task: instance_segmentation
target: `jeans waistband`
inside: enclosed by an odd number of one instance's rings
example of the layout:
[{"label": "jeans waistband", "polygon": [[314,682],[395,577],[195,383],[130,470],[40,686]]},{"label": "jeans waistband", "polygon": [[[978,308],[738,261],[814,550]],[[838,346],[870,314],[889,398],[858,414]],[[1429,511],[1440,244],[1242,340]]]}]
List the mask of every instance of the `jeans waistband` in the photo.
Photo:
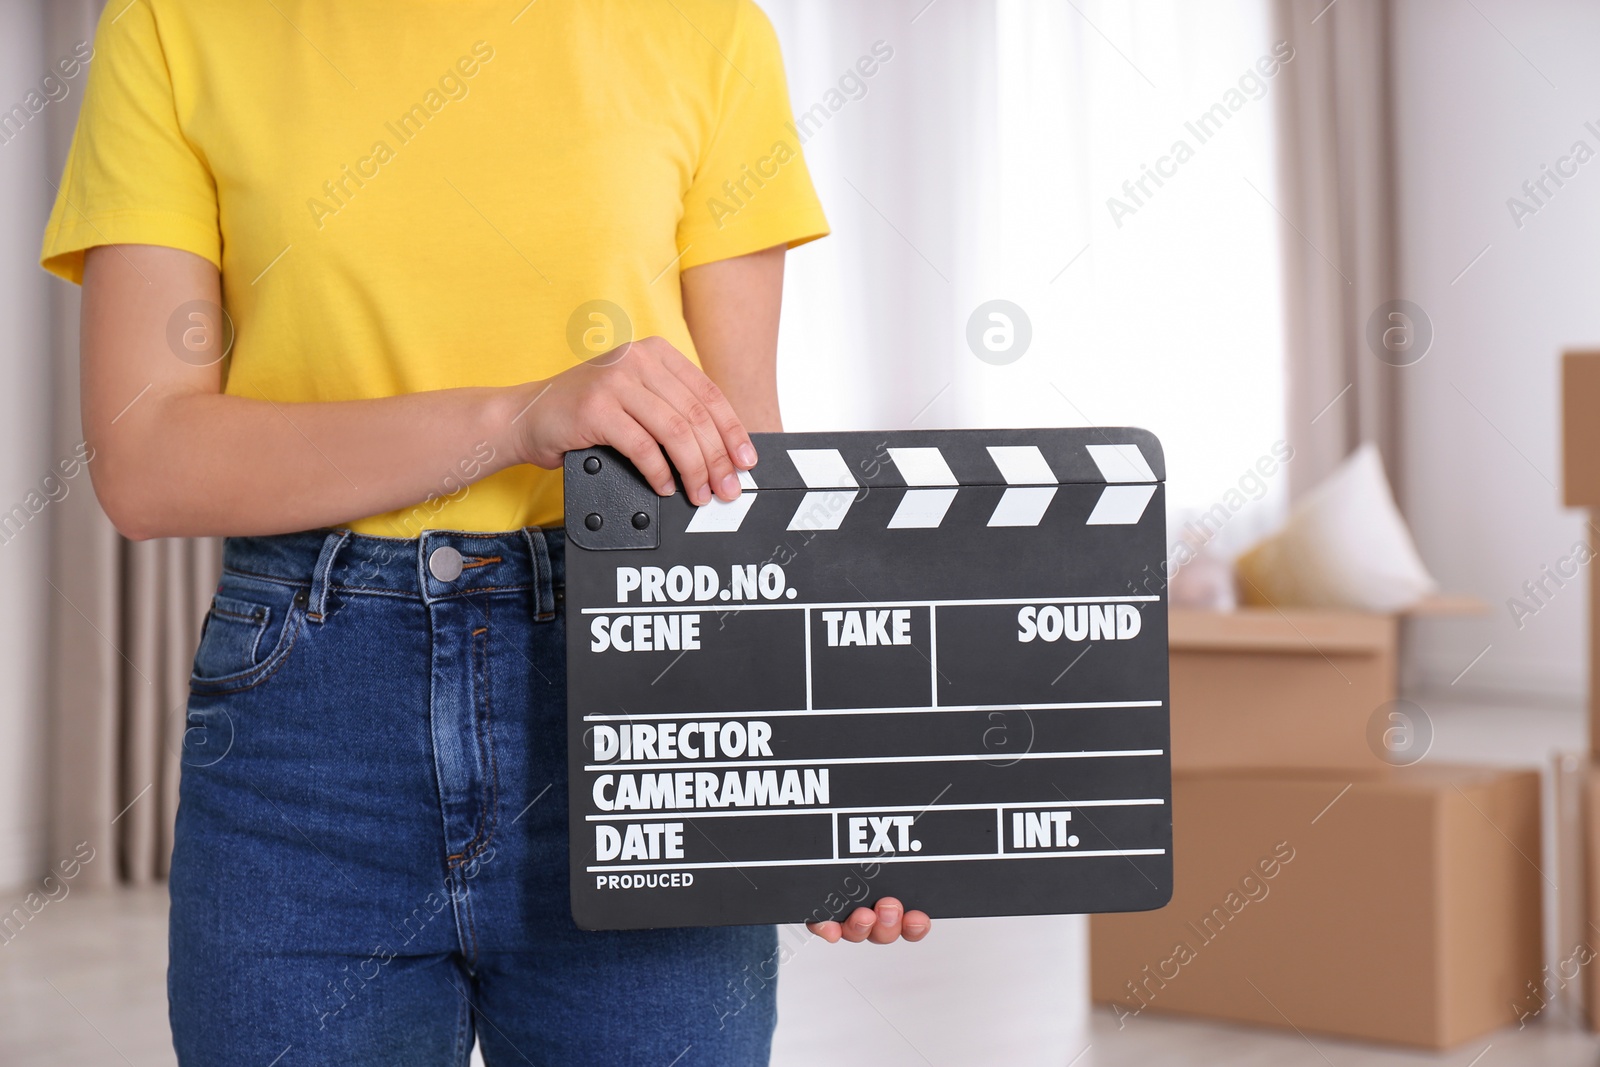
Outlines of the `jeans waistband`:
[{"label": "jeans waistband", "polygon": [[558,528],[529,527],[505,532],[428,531],[413,539],[372,536],[338,528],[266,536],[228,537],[223,548],[224,571],[304,587],[309,599],[308,612],[314,622],[325,609],[328,591],[412,597],[429,602],[487,592],[535,590],[539,615],[551,614],[564,589],[564,531]]}]

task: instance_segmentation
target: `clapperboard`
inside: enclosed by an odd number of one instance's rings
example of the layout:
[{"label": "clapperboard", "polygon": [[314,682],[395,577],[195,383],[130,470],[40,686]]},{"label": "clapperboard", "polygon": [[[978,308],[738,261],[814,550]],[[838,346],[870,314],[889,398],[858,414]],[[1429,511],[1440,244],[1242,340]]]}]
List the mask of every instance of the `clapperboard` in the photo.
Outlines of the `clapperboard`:
[{"label": "clapperboard", "polygon": [[572,908],[580,927],[602,929],[820,921],[891,894],[935,917],[1143,910],[1166,904],[1172,885],[1163,457],[1155,436],[1133,428],[757,434],[758,461],[737,500],[694,507],[682,493],[659,498],[623,457],[606,447],[568,453],[565,465]]}]

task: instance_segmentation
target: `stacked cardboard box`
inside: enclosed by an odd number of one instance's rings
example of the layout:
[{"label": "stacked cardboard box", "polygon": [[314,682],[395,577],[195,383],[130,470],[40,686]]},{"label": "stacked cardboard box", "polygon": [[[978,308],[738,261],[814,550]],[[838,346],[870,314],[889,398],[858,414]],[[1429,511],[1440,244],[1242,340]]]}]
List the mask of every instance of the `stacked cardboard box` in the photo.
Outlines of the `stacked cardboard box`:
[{"label": "stacked cardboard box", "polygon": [[1422,765],[1402,770],[1343,777],[1328,771],[1179,775],[1174,782],[1176,892],[1169,907],[1153,913],[1095,916],[1092,922],[1093,996],[1113,1007],[1121,1021],[1148,1011],[1167,1011],[1442,1049],[1539,1012],[1531,991],[1541,969],[1538,772]]},{"label": "stacked cardboard box", "polygon": [[1429,1047],[1446,1047],[1539,1012],[1530,992],[1541,975],[1541,928],[1539,784],[1537,772],[1420,764],[1396,769],[1379,756],[1396,694],[1396,618],[1358,613],[1266,610],[1225,613],[1172,612],[1171,628],[1175,894],[1170,906],[1157,912],[1094,916],[1090,924],[1094,999],[1112,1006],[1123,1023],[1147,1012],[1174,1012]]},{"label": "stacked cardboard box", "polygon": [[[1588,509],[1588,522],[1583,539],[1594,550],[1597,540],[1595,514],[1600,507],[1600,352],[1574,351],[1565,353],[1563,361],[1563,463],[1564,503],[1568,506]],[[1595,665],[1600,663],[1600,627],[1593,624],[1600,616],[1593,610],[1600,602],[1600,567],[1589,566],[1591,615],[1590,640],[1591,683],[1589,689],[1589,730],[1591,758],[1600,757],[1600,686],[1594,685]]]},{"label": "stacked cardboard box", "polygon": [[1586,772],[1582,809],[1582,831],[1585,855],[1582,864],[1583,921],[1575,939],[1571,955],[1577,958],[1576,974],[1570,963],[1564,969],[1559,961],[1555,969],[1559,980],[1564,983],[1582,975],[1584,1011],[1590,1031],[1600,1031],[1600,982],[1592,965],[1600,955],[1600,768],[1591,762]]},{"label": "stacked cardboard box", "polygon": [[1172,610],[1169,624],[1172,754],[1174,770],[1209,770],[1273,766],[1372,769],[1377,762],[1367,740],[1368,720],[1396,696],[1397,617],[1350,611],[1246,608],[1226,613]]},{"label": "stacked cardboard box", "polygon": [[[1596,513],[1600,506],[1600,351],[1568,351],[1563,358],[1563,495],[1566,506],[1586,508],[1588,518],[1583,539],[1592,549],[1598,548]],[[1600,757],[1600,661],[1600,566],[1588,563],[1590,596],[1589,619],[1590,658],[1589,704],[1589,757],[1592,763],[1586,778],[1583,832],[1587,854],[1586,922],[1580,936],[1580,945],[1592,953],[1600,952],[1600,771],[1594,764]],[[1585,967],[1585,1003],[1590,1029],[1600,1030],[1600,979],[1591,967]]]}]

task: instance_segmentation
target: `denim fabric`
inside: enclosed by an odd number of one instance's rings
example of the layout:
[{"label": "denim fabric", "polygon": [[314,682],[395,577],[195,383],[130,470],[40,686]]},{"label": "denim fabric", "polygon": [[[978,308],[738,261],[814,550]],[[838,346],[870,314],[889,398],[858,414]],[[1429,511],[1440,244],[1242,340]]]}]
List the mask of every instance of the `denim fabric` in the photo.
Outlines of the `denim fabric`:
[{"label": "denim fabric", "polygon": [[[490,1065],[765,1065],[775,1018],[776,935],[772,926],[587,933],[574,927],[569,911],[562,534],[530,528],[504,534],[429,533],[410,541],[326,531],[227,541],[223,576],[194,662],[171,881],[169,1009],[179,1061],[185,1067],[465,1065],[475,1033]],[[441,581],[428,566],[441,546],[461,553],[460,576]]]}]

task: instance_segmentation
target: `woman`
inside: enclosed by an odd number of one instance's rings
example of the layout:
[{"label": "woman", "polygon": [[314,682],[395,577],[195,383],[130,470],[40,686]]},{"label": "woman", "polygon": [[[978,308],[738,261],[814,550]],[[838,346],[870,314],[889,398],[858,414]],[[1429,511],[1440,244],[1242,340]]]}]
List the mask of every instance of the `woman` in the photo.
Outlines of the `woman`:
[{"label": "woman", "polygon": [[[737,473],[757,462],[747,431],[779,429],[774,354],[785,249],[828,232],[798,148],[772,28],[750,0],[380,0],[112,1],[101,21],[84,109],[44,245],[45,267],[83,285],[83,422],[103,509],[127,537],[226,535],[225,569],[195,661],[173,866],[169,990],[174,1038],[182,1064],[460,1064],[477,1036],[489,1064],[745,1064],[765,1062],[775,1019],[773,983],[772,927],[580,933],[567,907],[560,461],[564,451],[605,442],[625,452],[662,494],[674,491],[671,464],[695,504],[739,494]],[[929,919],[888,899],[812,929],[829,940],[916,940]]]}]

